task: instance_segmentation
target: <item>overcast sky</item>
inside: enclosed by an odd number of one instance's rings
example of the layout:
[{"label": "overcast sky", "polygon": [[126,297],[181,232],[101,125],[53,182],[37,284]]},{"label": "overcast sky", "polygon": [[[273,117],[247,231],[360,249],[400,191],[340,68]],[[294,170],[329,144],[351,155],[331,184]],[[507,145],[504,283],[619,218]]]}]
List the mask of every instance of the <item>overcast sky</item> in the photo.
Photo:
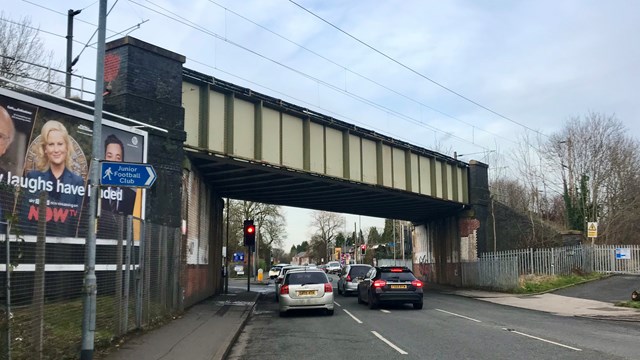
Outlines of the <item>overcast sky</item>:
[{"label": "overcast sky", "polygon": [[[640,78],[640,1],[429,1],[257,0],[253,1],[117,0],[107,20],[108,37],[146,21],[129,35],[186,56],[186,67],[428,149],[437,150],[451,156],[455,150],[465,162],[474,158],[496,168],[493,157],[508,157],[520,136],[545,137],[562,129],[566,120],[592,111],[615,116],[625,124],[631,137],[640,138],[640,106],[638,86]],[[16,20],[28,15],[60,63],[64,63],[67,9],[84,9],[75,20],[74,56],[78,54],[96,29],[98,4],[95,0],[44,1],[0,0],[4,15]],[[288,234],[286,249],[309,238],[310,212],[287,208]],[[86,48],[76,68],[76,73],[95,78],[95,48]],[[362,227],[383,226],[383,220],[361,217]],[[508,161],[501,160],[500,170],[513,176]],[[349,216],[346,221],[349,232],[359,216]]]}]

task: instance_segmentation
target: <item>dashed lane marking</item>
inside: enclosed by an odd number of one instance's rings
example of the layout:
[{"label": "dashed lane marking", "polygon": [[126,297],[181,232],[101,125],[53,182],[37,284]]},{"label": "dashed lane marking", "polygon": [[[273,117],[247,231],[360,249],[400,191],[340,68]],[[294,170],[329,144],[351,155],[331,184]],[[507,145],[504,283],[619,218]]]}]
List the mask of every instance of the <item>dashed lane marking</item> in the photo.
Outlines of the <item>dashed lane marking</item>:
[{"label": "dashed lane marking", "polygon": [[346,313],[358,323],[361,324],[364,323],[356,317],[347,310],[345,309],[342,310]]},{"label": "dashed lane marking", "polygon": [[374,335],[391,347],[403,355],[407,355],[408,353],[397,346],[391,342],[375,331],[371,331]]},{"label": "dashed lane marking", "polygon": [[391,311],[383,309],[380,309],[381,312],[386,313],[391,313]]},{"label": "dashed lane marking", "polygon": [[534,339],[548,343],[566,348],[577,351],[582,351],[581,349],[573,347],[559,343],[549,340],[544,339],[542,338],[527,334],[511,329],[507,328],[503,328],[503,330],[520,335]]},{"label": "dashed lane marking", "polygon": [[435,310],[452,315],[459,317],[476,322],[481,323],[479,322],[483,322],[482,321],[465,316],[458,314],[454,313],[439,309],[435,309]]}]

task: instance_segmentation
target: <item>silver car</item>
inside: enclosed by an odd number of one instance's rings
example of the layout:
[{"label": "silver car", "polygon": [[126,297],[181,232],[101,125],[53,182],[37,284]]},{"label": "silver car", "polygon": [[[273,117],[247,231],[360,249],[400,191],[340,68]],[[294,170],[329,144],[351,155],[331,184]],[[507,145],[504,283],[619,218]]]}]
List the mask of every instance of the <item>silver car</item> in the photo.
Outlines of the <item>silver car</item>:
[{"label": "silver car", "polygon": [[328,315],[334,315],[334,297],[333,288],[331,283],[324,271],[317,269],[308,269],[304,270],[294,270],[290,271],[286,274],[278,292],[279,302],[279,316],[285,316],[288,310],[307,309],[324,309]]},{"label": "silver car", "polygon": [[370,265],[364,264],[351,264],[345,266],[342,270],[340,274],[337,286],[339,294],[346,296],[351,293],[356,293],[358,288],[358,284],[365,276],[371,267]]},{"label": "silver car", "polygon": [[281,268],[278,275],[275,279],[275,298],[276,302],[279,301],[279,295],[280,287],[282,283],[287,272],[294,269],[304,269],[307,267],[300,265],[289,265]]},{"label": "silver car", "polygon": [[330,274],[336,274],[340,273],[341,269],[341,267],[340,262],[336,261],[331,261],[326,264],[326,272]]}]

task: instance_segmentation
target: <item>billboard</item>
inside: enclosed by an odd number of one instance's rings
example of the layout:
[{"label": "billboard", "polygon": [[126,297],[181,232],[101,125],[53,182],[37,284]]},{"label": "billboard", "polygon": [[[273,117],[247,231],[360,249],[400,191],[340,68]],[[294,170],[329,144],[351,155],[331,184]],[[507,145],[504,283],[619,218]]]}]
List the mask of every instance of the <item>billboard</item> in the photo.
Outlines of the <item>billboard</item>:
[{"label": "billboard", "polygon": [[[93,125],[93,115],[80,112],[43,100],[5,89],[0,89],[0,200],[0,214],[3,220],[10,216],[18,219],[17,225],[24,235],[36,234],[41,202],[45,200],[46,236],[69,237],[86,237],[90,188],[88,184],[89,171],[92,159]],[[133,188],[103,187],[99,189],[100,207],[97,230],[97,238],[116,238],[118,232],[123,230],[114,222],[123,215],[133,215],[144,219],[144,190]],[[147,132],[108,120],[102,120],[100,153],[94,156],[101,160],[146,163],[147,145]]]}]

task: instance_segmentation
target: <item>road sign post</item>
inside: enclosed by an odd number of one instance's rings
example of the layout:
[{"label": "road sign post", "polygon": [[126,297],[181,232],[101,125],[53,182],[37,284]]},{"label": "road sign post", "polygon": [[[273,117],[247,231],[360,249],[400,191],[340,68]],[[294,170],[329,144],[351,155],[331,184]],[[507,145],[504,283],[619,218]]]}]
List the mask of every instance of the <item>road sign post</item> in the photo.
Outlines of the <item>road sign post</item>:
[{"label": "road sign post", "polygon": [[147,164],[135,163],[111,162],[103,161],[101,162],[100,181],[100,185],[126,187],[139,187],[148,188],[152,186],[157,177],[156,173],[152,165]]},{"label": "road sign post", "polygon": [[592,245],[594,244],[595,237],[596,239],[597,237],[597,231],[598,223],[596,222],[588,222],[587,229],[587,234],[589,239],[590,237]]}]

